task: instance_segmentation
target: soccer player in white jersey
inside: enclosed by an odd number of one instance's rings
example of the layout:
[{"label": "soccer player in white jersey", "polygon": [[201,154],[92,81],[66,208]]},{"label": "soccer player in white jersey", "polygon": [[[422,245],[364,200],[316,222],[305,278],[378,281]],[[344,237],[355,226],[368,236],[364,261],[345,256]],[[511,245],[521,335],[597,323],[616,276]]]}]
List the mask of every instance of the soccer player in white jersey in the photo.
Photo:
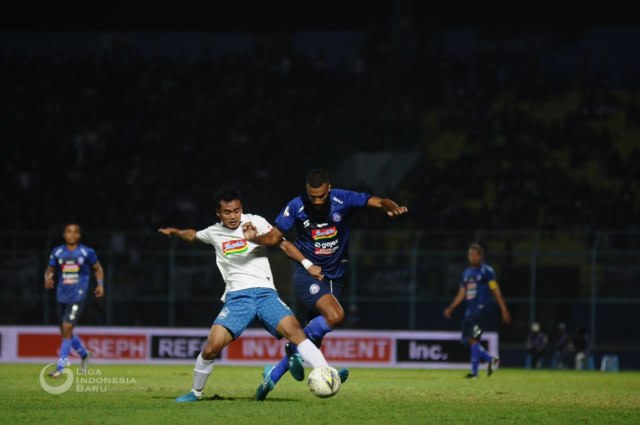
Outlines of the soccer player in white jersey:
[{"label": "soccer player in white jersey", "polygon": [[[175,235],[188,242],[200,241],[214,246],[216,254],[216,262],[226,285],[222,300],[224,304],[220,312],[214,321],[208,337],[206,346],[198,356],[195,365],[191,392],[176,399],[177,402],[191,402],[200,400],[207,380],[213,369],[214,359],[230,342],[239,337],[253,319],[257,318],[269,333],[278,338],[284,337],[298,346],[299,354],[315,368],[328,364],[319,349],[307,338],[293,312],[279,297],[274,285],[266,248],[246,240],[243,234],[242,225],[251,222],[257,229],[259,234],[268,232],[272,227],[263,217],[243,213],[240,195],[236,189],[224,189],[216,195],[216,214],[221,221],[199,232],[193,229],[162,228],[158,231],[169,236]],[[279,246],[291,259],[301,262],[306,259],[295,246],[283,239]]]}]

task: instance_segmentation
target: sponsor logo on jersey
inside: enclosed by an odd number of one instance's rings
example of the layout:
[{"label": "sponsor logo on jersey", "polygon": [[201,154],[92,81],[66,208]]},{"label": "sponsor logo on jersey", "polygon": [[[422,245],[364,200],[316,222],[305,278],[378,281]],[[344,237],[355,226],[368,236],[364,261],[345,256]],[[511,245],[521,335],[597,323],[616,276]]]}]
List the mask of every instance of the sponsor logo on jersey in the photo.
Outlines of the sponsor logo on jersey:
[{"label": "sponsor logo on jersey", "polygon": [[340,204],[344,204],[344,202],[340,199],[336,197],[332,197],[332,200]]},{"label": "sponsor logo on jersey", "polygon": [[477,290],[477,283],[473,281],[471,281],[467,283],[466,288],[466,298],[467,300],[471,300],[476,298]]},{"label": "sponsor logo on jersey", "polygon": [[70,261],[65,264],[61,264],[62,278],[62,283],[65,285],[74,285],[78,283],[79,279],[80,266],[74,262]]},{"label": "sponsor logo on jersey", "polygon": [[80,268],[78,264],[72,263],[70,264],[63,264],[61,268],[63,273],[78,273],[80,270]]},{"label": "sponsor logo on jersey", "polygon": [[312,232],[312,238],[314,241],[321,240],[331,239],[337,236],[337,230],[335,226],[334,226],[323,229],[313,229]]},{"label": "sponsor logo on jersey", "polygon": [[289,210],[289,206],[287,206],[283,214],[284,217],[288,217],[290,215]]},{"label": "sponsor logo on jersey", "polygon": [[222,247],[223,253],[226,256],[247,252],[248,248],[248,243],[246,239],[236,240],[226,241],[222,243]]}]

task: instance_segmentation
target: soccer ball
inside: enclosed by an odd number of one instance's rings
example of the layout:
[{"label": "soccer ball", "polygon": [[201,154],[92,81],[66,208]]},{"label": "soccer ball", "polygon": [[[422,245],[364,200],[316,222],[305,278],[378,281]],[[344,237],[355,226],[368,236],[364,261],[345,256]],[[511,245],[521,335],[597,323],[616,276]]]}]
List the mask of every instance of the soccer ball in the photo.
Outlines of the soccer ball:
[{"label": "soccer ball", "polygon": [[328,366],[321,366],[314,369],[308,376],[308,385],[311,392],[316,396],[322,398],[327,398],[333,396],[339,391],[341,384],[341,380],[337,371],[335,368]]}]

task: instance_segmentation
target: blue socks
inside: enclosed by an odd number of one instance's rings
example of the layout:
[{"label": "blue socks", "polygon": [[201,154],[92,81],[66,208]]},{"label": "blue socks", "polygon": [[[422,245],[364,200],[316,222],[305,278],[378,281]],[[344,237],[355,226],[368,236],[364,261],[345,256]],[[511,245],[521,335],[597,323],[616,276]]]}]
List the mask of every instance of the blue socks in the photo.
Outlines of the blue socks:
[{"label": "blue socks", "polygon": [[486,352],[480,343],[472,343],[470,348],[471,350],[471,365],[472,369],[471,372],[473,375],[477,375],[478,371],[479,364],[481,360],[487,361],[491,361],[492,357]]},{"label": "blue socks", "polygon": [[[327,323],[323,316],[318,316],[311,320],[304,329],[304,331],[307,336],[315,345],[319,347],[324,336],[325,335],[333,330]],[[288,357],[284,356],[271,371],[270,378],[276,384],[289,369]],[[295,347],[292,343],[291,347],[295,350]]]},{"label": "blue socks", "polygon": [[289,369],[288,357],[284,356],[276,365],[270,372],[270,377],[274,384],[278,382],[281,378]]},{"label": "blue socks", "polygon": [[332,327],[331,329],[323,316],[317,316],[308,323],[304,330],[309,339],[313,342],[317,344],[321,342],[324,336],[328,333],[332,331]]},{"label": "blue socks", "polygon": [[62,370],[66,366],[69,361],[69,355],[72,348],[83,358],[87,356],[87,352],[86,349],[77,335],[73,334],[72,337],[67,339],[63,338],[60,348],[60,357],[58,361],[57,367],[57,371]]},{"label": "blue socks", "polygon": [[87,352],[81,341],[77,336],[77,335],[73,334],[71,341],[72,347],[82,358],[86,357],[87,353]]},{"label": "blue socks", "polygon": [[63,339],[61,344],[60,351],[60,357],[58,361],[57,367],[57,371],[61,371],[66,365],[69,360],[69,356],[71,348],[72,343],[72,339]]}]

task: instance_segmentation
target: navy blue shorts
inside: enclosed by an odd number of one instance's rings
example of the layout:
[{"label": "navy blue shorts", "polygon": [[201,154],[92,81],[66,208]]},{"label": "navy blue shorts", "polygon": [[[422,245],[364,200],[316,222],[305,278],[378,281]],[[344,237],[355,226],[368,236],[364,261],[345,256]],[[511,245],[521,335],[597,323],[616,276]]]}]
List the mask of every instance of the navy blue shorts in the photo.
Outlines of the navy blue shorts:
[{"label": "navy blue shorts", "polygon": [[279,339],[281,338],[276,329],[281,320],[287,316],[294,316],[292,310],[279,298],[278,294],[275,290],[268,288],[250,288],[242,290],[233,291],[226,294],[224,305],[213,324],[217,324],[226,328],[231,334],[234,339],[238,338],[244,331],[254,318],[257,318],[267,331],[274,336]]},{"label": "navy blue shorts", "polygon": [[58,303],[57,313],[58,317],[58,322],[62,324],[64,322],[70,323],[76,325],[79,318],[84,308],[84,301],[80,302],[72,303]]},{"label": "navy blue shorts", "polygon": [[481,333],[489,329],[487,329],[490,324],[490,315],[488,309],[484,309],[473,314],[466,312],[462,322],[462,344],[468,344],[470,339],[479,339]]},{"label": "navy blue shorts", "polygon": [[325,279],[321,281],[311,276],[304,267],[300,265],[296,265],[294,272],[293,278],[297,299],[303,303],[309,310],[316,311],[315,306],[318,300],[323,296],[327,294],[333,294],[338,300],[344,286],[339,281],[335,280]]}]

